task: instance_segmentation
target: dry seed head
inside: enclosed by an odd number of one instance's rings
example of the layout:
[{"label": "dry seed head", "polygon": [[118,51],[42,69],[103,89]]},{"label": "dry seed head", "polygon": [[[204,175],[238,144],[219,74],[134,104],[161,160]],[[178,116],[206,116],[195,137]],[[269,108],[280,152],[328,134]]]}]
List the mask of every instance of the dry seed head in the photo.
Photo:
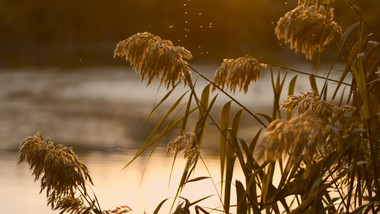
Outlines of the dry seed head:
[{"label": "dry seed head", "polygon": [[196,134],[187,132],[180,135],[175,139],[169,142],[167,146],[167,152],[173,151],[175,152],[179,152],[185,149],[191,145],[195,137],[195,135]]},{"label": "dry seed head", "polygon": [[324,5],[328,5],[332,3],[334,1],[332,0],[298,0],[298,6],[305,6],[305,7],[313,5],[319,6]]},{"label": "dry seed head", "polygon": [[200,154],[200,149],[197,143],[196,139],[196,135],[193,133],[183,133],[174,140],[170,141],[168,144],[167,148],[167,152],[173,151],[177,153],[183,150],[184,158],[188,159],[186,167],[187,169],[194,165],[198,159]]},{"label": "dry seed head", "polygon": [[181,81],[184,77],[185,73],[190,73],[187,61],[192,58],[192,54],[183,47],[173,45],[171,41],[162,39],[159,37],[147,32],[142,33],[138,33],[118,43],[114,51],[114,58],[118,56],[123,57],[128,61],[140,76],[142,81],[146,78],[148,79],[147,86],[151,83],[153,79],[160,79],[161,83],[165,84],[167,88],[172,87],[179,81]]},{"label": "dry seed head", "polygon": [[191,146],[187,147],[184,151],[184,156],[187,160],[186,169],[188,169],[192,166],[195,165],[200,155],[200,149],[198,145],[194,142]]},{"label": "dry seed head", "polygon": [[346,113],[353,113],[356,109],[355,107],[346,105],[339,107],[330,102],[325,102],[327,101],[322,100],[316,91],[311,92],[303,93],[299,96],[292,95],[287,97],[288,98],[280,108],[291,110],[297,109],[297,115],[307,114],[312,117],[317,117],[327,119],[327,118],[332,119],[338,119],[344,117]]},{"label": "dry seed head", "polygon": [[309,92],[300,96],[289,96],[288,99],[282,107],[288,110],[292,110],[297,109],[296,116],[289,121],[277,120],[271,122],[266,131],[265,135],[258,148],[259,153],[266,159],[279,159],[286,155],[295,161],[298,158],[303,158],[307,162],[313,160],[317,160],[322,157],[319,152],[325,153],[329,153],[340,150],[344,147],[343,143],[345,138],[353,131],[358,128],[358,122],[349,115],[354,112],[355,108],[350,106],[337,106],[332,103],[322,100],[316,92]]},{"label": "dry seed head", "polygon": [[318,6],[316,5],[305,6],[301,4],[294,9],[288,12],[282,17],[279,20],[275,29],[275,33],[278,39],[284,39],[286,43],[290,43],[290,48],[296,52],[301,52],[305,54],[307,59],[312,59],[315,52],[321,52],[324,46],[330,43],[336,35],[342,35],[342,28],[333,20],[333,8],[327,11],[323,5]]},{"label": "dry seed head", "polygon": [[325,131],[319,120],[315,120],[311,118],[303,116],[299,116],[293,118],[289,121],[276,120],[271,122],[267,129],[265,136],[261,142],[259,146],[259,150],[266,160],[273,159],[278,159],[282,158],[285,154],[290,154],[290,158],[297,159],[295,158],[303,156],[306,157],[314,157],[315,151],[318,146],[324,143],[324,135]]},{"label": "dry seed head", "polygon": [[61,210],[61,213],[65,212],[75,214],[79,213],[84,214],[89,214],[91,213],[91,209],[88,207],[84,206],[84,203],[82,199],[80,198],[76,198],[75,196],[71,195],[66,197],[57,199],[57,204],[54,210]]},{"label": "dry seed head", "polygon": [[[246,56],[235,59],[224,59],[222,64],[217,70],[214,75],[213,82],[222,89],[226,88],[233,92],[235,92],[238,87],[239,91],[243,90],[246,94],[248,90],[248,87],[253,80],[254,82],[260,78],[262,73],[261,69],[266,67],[268,65],[261,63],[256,59],[249,56]],[[213,89],[215,90],[215,86]]]},{"label": "dry seed head", "polygon": [[39,132],[36,136],[28,137],[22,144],[20,148],[20,158],[19,162],[25,161],[29,164],[33,174],[35,175],[35,181],[41,177],[41,191],[46,189],[48,198],[48,202],[53,207],[58,200],[74,194],[77,189],[81,189],[86,195],[86,181],[89,181],[92,185],[92,181],[87,168],[84,164],[80,162],[78,158],[71,148],[60,145],[56,146],[50,141],[45,139]]}]

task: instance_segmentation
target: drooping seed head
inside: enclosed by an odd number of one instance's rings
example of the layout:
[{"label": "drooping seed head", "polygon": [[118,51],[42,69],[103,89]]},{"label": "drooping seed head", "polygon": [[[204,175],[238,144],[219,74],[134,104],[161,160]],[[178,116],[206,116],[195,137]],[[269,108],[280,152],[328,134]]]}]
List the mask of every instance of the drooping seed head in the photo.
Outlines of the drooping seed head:
[{"label": "drooping seed head", "polygon": [[349,115],[356,109],[350,106],[337,106],[332,103],[322,100],[316,92],[309,92],[298,96],[290,96],[282,107],[288,110],[297,110],[296,115],[288,121],[280,120],[275,120],[271,122],[267,129],[263,138],[258,147],[258,153],[266,159],[279,159],[288,155],[291,160],[295,161],[300,158],[307,162],[321,158],[323,153],[329,153],[340,150],[345,147],[342,140],[359,127],[356,120]]},{"label": "drooping seed head", "polygon": [[71,148],[60,145],[55,146],[50,140],[44,138],[39,132],[36,136],[28,137],[21,145],[19,153],[20,153],[19,163],[25,161],[29,164],[33,174],[35,175],[35,180],[41,179],[41,192],[46,189],[49,204],[53,207],[57,201],[68,196],[75,194],[76,190],[81,189],[86,195],[86,181],[93,183],[87,168],[78,158]]},{"label": "drooping seed head", "polygon": [[342,34],[342,29],[334,20],[333,9],[328,10],[327,11],[323,5],[314,5],[306,6],[303,4],[288,12],[278,20],[277,25],[275,29],[275,33],[278,39],[284,39],[286,43],[290,44],[290,48],[296,52],[300,52],[306,55],[306,59],[312,59],[315,52],[322,52],[323,48],[333,40],[335,36]]},{"label": "drooping seed head", "polygon": [[[256,81],[260,78],[262,73],[261,69],[267,65],[258,61],[258,60],[247,55],[247,56],[242,57],[235,59],[224,59],[222,64],[217,70],[214,75],[213,82],[218,86],[223,89],[228,89],[234,93],[237,89],[242,90],[246,93],[251,82]],[[213,89],[215,90],[215,86]]]},{"label": "drooping seed head", "polygon": [[181,151],[183,152],[184,156],[187,160],[186,169],[188,169],[196,163],[200,155],[200,149],[197,143],[196,139],[196,135],[193,133],[184,133],[180,135],[175,139],[169,142],[167,148],[167,152],[173,151],[177,153]]},{"label": "drooping seed head", "polygon": [[167,88],[172,87],[178,83],[176,82],[183,80],[186,73],[190,73],[188,68],[188,64],[186,60],[190,60],[192,56],[191,52],[180,46],[174,46],[172,42],[168,40],[164,40],[159,37],[147,32],[143,33],[138,33],[118,43],[114,51],[114,57],[125,57],[126,61],[128,61],[140,76],[142,81],[146,78],[148,79],[147,85],[151,84],[153,79],[160,79],[161,83],[165,84]]}]

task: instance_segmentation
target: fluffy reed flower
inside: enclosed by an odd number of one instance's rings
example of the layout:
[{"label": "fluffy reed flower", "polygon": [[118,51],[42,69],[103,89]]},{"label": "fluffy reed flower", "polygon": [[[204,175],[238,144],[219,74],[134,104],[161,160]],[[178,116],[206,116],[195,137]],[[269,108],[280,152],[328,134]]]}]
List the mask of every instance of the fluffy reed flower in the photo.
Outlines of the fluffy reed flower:
[{"label": "fluffy reed flower", "polygon": [[256,59],[249,56],[246,56],[235,59],[224,59],[222,64],[215,73],[213,80],[215,84],[223,89],[226,88],[235,93],[237,87],[239,91],[244,90],[245,94],[248,90],[248,87],[252,81],[258,80],[261,76],[261,69],[268,65],[261,63]]},{"label": "fluffy reed flower", "polygon": [[318,6],[323,5],[328,5],[332,3],[334,1],[332,0],[298,0],[298,6],[307,6],[314,5]]},{"label": "fluffy reed flower", "polygon": [[291,110],[297,109],[296,115],[306,114],[312,117],[317,117],[327,119],[341,119],[347,113],[355,112],[356,108],[355,107],[346,105],[342,106],[337,106],[330,102],[322,100],[316,91],[313,91],[305,93],[300,93],[303,95],[298,96],[292,95],[288,97],[288,98],[280,108]]},{"label": "fluffy reed flower", "polygon": [[161,83],[165,84],[167,88],[174,85],[183,79],[186,72],[190,72],[188,69],[188,64],[186,60],[192,59],[192,54],[183,47],[178,46],[174,46],[172,42],[168,40],[164,40],[148,32],[138,33],[118,43],[114,51],[114,58],[118,56],[125,57],[126,61],[129,61],[132,66],[141,77],[142,82],[146,78],[148,78],[147,86],[151,83],[153,79],[160,79]]},{"label": "fluffy reed flower", "polygon": [[[333,8],[327,11],[323,5],[324,1],[299,1],[299,5],[294,9],[288,12],[282,17],[279,20],[275,29],[275,33],[278,39],[284,39],[286,43],[290,43],[290,48],[297,52],[301,52],[305,54],[307,59],[312,59],[315,52],[321,52],[324,46],[330,43],[334,39],[335,35],[342,35],[342,28],[334,21]],[[311,4],[311,2],[315,2],[315,4]]]},{"label": "fluffy reed flower", "polygon": [[307,162],[321,158],[320,153],[338,151],[345,146],[340,144],[343,142],[343,138],[347,136],[359,126],[348,114],[353,112],[355,108],[348,106],[343,106],[339,107],[333,104],[320,99],[316,92],[310,92],[299,96],[290,96],[282,107],[289,110],[297,109],[296,116],[289,121],[277,120],[271,122],[267,129],[264,137],[260,144],[259,151],[266,159],[279,159],[286,155],[288,155],[295,160],[299,158],[303,158]]},{"label": "fluffy reed flower", "polygon": [[[83,197],[87,197],[86,184],[87,181],[93,183],[87,168],[78,158],[71,148],[60,145],[55,146],[50,140],[44,138],[39,132],[36,136],[28,137],[22,144],[19,151],[20,155],[19,159],[19,163],[26,161],[30,166],[30,168],[35,177],[35,180],[41,179],[41,192],[46,189],[49,204],[51,205],[53,209],[59,209],[73,213],[90,213],[90,210],[94,211],[99,210],[92,205],[89,207],[85,206]],[[76,197],[75,196],[78,190],[81,194],[80,198]],[[84,210],[88,210],[88,212],[79,212]]]},{"label": "fluffy reed flower", "polygon": [[195,164],[198,159],[200,154],[200,150],[198,145],[196,141],[196,137],[194,133],[183,133],[175,139],[169,142],[167,148],[167,152],[173,151],[177,154],[179,152],[183,151],[184,157],[188,160],[187,162],[186,169],[188,169]]},{"label": "fluffy reed flower", "polygon": [[307,157],[311,159],[314,155],[317,147],[325,142],[326,132],[325,127],[321,125],[320,120],[316,120],[313,118],[299,116],[295,117],[288,121],[276,120],[271,122],[266,131],[266,134],[261,143],[262,154],[264,155],[266,160],[273,159],[281,159],[284,155],[289,154],[295,160],[299,157]]},{"label": "fluffy reed flower", "polygon": [[48,194],[52,191],[59,194],[66,194],[73,193],[76,188],[80,187],[84,190],[86,190],[86,181],[92,182],[88,169],[78,158],[71,148],[60,145],[55,146],[50,140],[46,140],[39,132],[37,136],[29,137],[23,142],[20,151],[20,158],[19,162],[26,161],[30,166],[37,181],[42,174],[41,183],[41,191],[46,188]]}]

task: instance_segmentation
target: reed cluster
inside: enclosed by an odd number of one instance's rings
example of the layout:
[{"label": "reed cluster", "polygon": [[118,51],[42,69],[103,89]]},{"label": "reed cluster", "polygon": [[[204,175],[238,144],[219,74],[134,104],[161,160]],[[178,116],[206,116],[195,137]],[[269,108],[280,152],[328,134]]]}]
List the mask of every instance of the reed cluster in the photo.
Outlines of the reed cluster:
[{"label": "reed cluster", "polygon": [[138,33],[118,43],[114,51],[114,57],[124,57],[132,66],[141,77],[142,81],[146,78],[148,79],[147,86],[151,83],[153,79],[160,79],[161,83],[165,84],[167,88],[172,87],[178,83],[176,82],[184,79],[185,73],[189,73],[187,60],[192,59],[192,54],[182,46],[174,46],[170,40],[164,40],[159,37],[147,32],[142,33]]},{"label": "reed cluster", "polygon": [[282,159],[288,155],[296,163],[300,158],[307,163],[320,160],[324,157],[334,152],[343,150],[344,146],[344,139],[355,130],[359,128],[358,122],[349,115],[357,109],[351,106],[337,106],[332,103],[321,100],[320,96],[314,91],[298,96],[289,96],[282,106],[283,109],[290,110],[297,110],[295,116],[289,120],[274,120],[270,123],[260,144],[262,148],[259,154],[264,155],[266,160]]},{"label": "reed cluster", "polygon": [[[263,63],[248,55],[235,59],[224,59],[211,80],[195,69],[188,66],[197,75],[209,82],[199,96],[190,77],[185,80],[190,89],[184,112],[179,118],[172,114],[182,111],[178,107],[186,93],[179,97],[163,117],[132,161],[150,148],[156,149],[163,137],[178,126],[181,134],[167,145],[167,151],[174,151],[176,159],[178,152],[183,152],[187,162],[174,200],[185,200],[178,204],[175,213],[190,213],[190,207],[207,198],[200,199],[192,203],[180,196],[187,183],[207,179],[207,177],[191,178],[202,149],[203,133],[210,125],[215,126],[220,136],[221,195],[217,194],[222,206],[211,210],[221,209],[227,214],[234,207],[238,213],[338,213],[373,213],[380,212],[379,200],[380,158],[376,154],[380,148],[378,131],[380,124],[378,119],[380,110],[380,87],[378,71],[379,63],[378,47],[379,41],[370,40],[371,36],[363,35],[364,22],[361,16],[362,22],[358,31],[359,39],[354,45],[345,43],[351,32],[358,24],[351,26],[346,32],[340,43],[336,54],[347,60],[346,66],[339,79],[330,79],[331,68],[324,77],[290,68]],[[323,49],[335,39],[342,37],[342,28],[335,22],[331,0],[299,0],[297,7],[285,14],[277,23],[275,33],[278,39],[290,44],[290,48],[305,55],[307,59],[312,59],[316,53],[322,54]],[[271,77],[271,83],[273,91],[273,101],[272,116],[262,113],[253,113],[230,94],[239,91],[247,93],[251,83],[260,79],[262,73],[268,66]],[[248,142],[238,136],[239,125],[244,111],[260,124],[265,131],[258,130]],[[232,100],[224,104],[218,121],[211,112],[218,95],[211,97],[210,85],[212,90],[223,93]],[[298,75],[309,75],[311,89],[310,92],[294,95]],[[280,99],[288,72],[296,72],[289,84],[288,97],[281,106]],[[188,119],[195,111],[199,112],[195,125],[193,134],[184,133],[190,124]],[[244,181],[233,181],[235,162],[238,162],[244,175]],[[231,101],[242,108],[231,118]],[[232,187],[236,189],[237,204],[231,205]],[[351,47],[348,57],[340,52],[344,45]],[[317,87],[316,77],[325,81],[321,90]],[[331,87],[330,81],[337,83],[330,98],[328,91]],[[349,87],[348,96],[339,90],[342,85]],[[171,95],[170,91],[154,109],[152,113]],[[194,211],[208,213],[203,207],[196,206]],[[349,73],[353,78],[351,83],[344,82]],[[168,124],[159,132],[164,120],[169,120]],[[279,184],[274,184],[274,178],[279,176]],[[166,199],[156,208],[157,214]],[[275,79],[273,68],[279,68]],[[171,57],[170,65],[177,60]],[[264,123],[260,118],[264,118],[268,122]],[[338,92],[341,96],[338,102]],[[167,81],[162,77],[161,82]],[[283,112],[287,113],[284,119]],[[283,71],[286,75],[281,77]],[[116,51],[120,49],[118,44]]]},{"label": "reed cluster", "polygon": [[[150,33],[138,33],[118,43],[113,56],[125,57],[142,79],[148,78],[148,86],[155,78],[171,90],[155,106],[149,117],[172,95],[176,85],[183,80],[190,90],[179,96],[162,117],[146,140],[126,167],[148,150],[153,153],[170,131],[179,131],[178,137],[166,144],[167,152],[181,153],[187,160],[172,206],[173,214],[189,213],[192,205],[197,213],[208,213],[217,210],[228,214],[234,208],[238,214],[259,213],[311,213],[380,213],[380,131],[380,77],[379,72],[380,60],[380,42],[372,32],[365,32],[365,26],[371,31],[360,14],[360,22],[352,25],[346,30],[335,55],[346,60],[345,68],[337,79],[331,79],[332,66],[324,77],[281,66],[269,65],[273,98],[272,114],[254,113],[230,94],[239,91],[247,93],[251,83],[259,80],[267,65],[248,55],[235,59],[225,59],[216,71],[213,79],[208,78],[200,72],[189,66],[187,61],[193,57],[189,51]],[[36,180],[41,177],[41,191],[47,189],[48,203],[66,212],[101,213],[97,200],[88,196],[85,183],[92,183],[88,170],[78,159],[71,148],[55,145],[38,134],[24,141],[20,150],[20,160],[30,164]],[[342,29],[334,20],[332,0],[299,0],[296,8],[288,12],[278,21],[275,32],[278,39],[284,39],[294,51],[304,53],[307,59],[311,59],[335,38],[341,37]],[[198,162],[206,164],[200,155],[203,143],[210,143],[212,136],[208,140],[203,136],[211,131],[210,126],[214,127],[219,136],[220,180],[220,191],[216,190],[216,195],[221,202],[220,206],[212,208],[197,206],[199,202],[211,197],[207,196],[193,202],[180,196],[187,183],[209,179],[216,185],[210,176],[192,177]],[[239,131],[242,118],[256,121],[259,130],[252,130],[248,140],[241,138]],[[310,82],[310,92],[294,95],[298,75],[308,75]],[[218,94],[213,95],[212,90],[222,93],[232,100],[223,104],[218,119],[213,113]],[[208,82],[200,95],[196,88],[189,70]],[[295,73],[288,86],[288,97],[281,106],[281,96],[289,72]],[[102,212],[109,213],[124,213],[132,211],[126,206]],[[233,181],[236,166],[241,168],[243,179]],[[158,213],[168,199],[164,199],[153,213]],[[322,88],[317,85],[316,77],[324,81]],[[232,201],[234,190],[237,198],[236,202]],[[193,126],[193,133],[184,132]],[[232,103],[242,109],[236,110],[232,107]],[[346,52],[340,51],[346,46],[350,49]],[[357,27],[357,35],[350,37]],[[278,68],[277,79],[273,67]],[[350,90],[340,90],[343,85]]]}]

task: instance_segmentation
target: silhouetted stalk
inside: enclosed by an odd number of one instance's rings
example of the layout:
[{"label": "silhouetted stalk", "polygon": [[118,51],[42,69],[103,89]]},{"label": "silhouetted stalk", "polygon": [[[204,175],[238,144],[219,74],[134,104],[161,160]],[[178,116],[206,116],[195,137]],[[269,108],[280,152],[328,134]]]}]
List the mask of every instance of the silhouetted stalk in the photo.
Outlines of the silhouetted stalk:
[{"label": "silhouetted stalk", "polygon": [[[312,74],[295,69],[279,65],[272,64],[271,66],[274,67],[280,68],[280,69],[289,71],[297,73],[308,76],[312,75],[316,77],[317,78],[327,80],[332,82],[339,83],[339,81],[334,79],[329,78],[314,74]],[[351,84],[343,82],[341,83],[344,85],[351,86]]]},{"label": "silhouetted stalk", "polygon": [[346,0],[346,1],[350,6],[353,10],[359,17],[363,22],[368,29],[376,40],[379,42],[380,42],[380,41],[379,37],[375,34],[375,31],[373,31],[369,24],[364,20],[362,15],[360,11],[357,10],[357,6],[354,5],[350,0]]},{"label": "silhouetted stalk", "polygon": [[192,66],[188,65],[189,68],[191,69],[205,80],[211,84],[216,88],[219,90],[233,101],[242,108],[249,114],[257,120],[262,126],[266,128],[268,126],[253,113],[237,100],[234,98],[228,93],[220,87],[210,80],[205,76],[194,68]]}]

